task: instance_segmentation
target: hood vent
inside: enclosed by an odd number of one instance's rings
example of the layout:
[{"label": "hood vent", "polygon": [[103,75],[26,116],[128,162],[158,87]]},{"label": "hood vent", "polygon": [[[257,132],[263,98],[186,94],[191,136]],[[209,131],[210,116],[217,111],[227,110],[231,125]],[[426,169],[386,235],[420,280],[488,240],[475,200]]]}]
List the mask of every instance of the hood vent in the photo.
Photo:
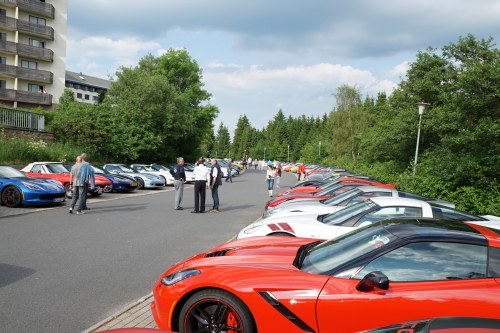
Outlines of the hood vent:
[{"label": "hood vent", "polygon": [[233,249],[223,249],[225,250],[221,250],[213,252],[206,254],[206,257],[216,257],[225,256],[228,251],[232,250]]}]

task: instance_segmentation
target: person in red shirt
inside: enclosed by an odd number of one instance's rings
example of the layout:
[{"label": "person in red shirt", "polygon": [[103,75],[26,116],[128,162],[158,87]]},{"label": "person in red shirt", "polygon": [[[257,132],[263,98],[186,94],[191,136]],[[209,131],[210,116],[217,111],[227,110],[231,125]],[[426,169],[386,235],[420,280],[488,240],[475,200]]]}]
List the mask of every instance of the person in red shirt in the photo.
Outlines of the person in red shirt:
[{"label": "person in red shirt", "polygon": [[305,167],[304,163],[301,163],[298,167],[297,171],[298,175],[298,181],[302,180],[301,179],[301,175],[303,174],[303,179],[305,179]]}]

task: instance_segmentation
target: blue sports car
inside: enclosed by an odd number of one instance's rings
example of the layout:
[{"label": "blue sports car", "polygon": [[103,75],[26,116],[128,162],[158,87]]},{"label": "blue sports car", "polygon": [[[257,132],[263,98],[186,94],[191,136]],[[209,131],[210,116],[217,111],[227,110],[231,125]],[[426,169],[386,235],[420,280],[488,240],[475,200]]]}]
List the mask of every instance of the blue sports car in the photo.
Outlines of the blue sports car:
[{"label": "blue sports car", "polygon": [[44,179],[29,177],[16,169],[9,166],[0,166],[0,192],[1,204],[10,207],[17,207],[23,204],[27,205],[31,205],[55,203],[65,202],[65,190],[60,182],[50,179]]}]

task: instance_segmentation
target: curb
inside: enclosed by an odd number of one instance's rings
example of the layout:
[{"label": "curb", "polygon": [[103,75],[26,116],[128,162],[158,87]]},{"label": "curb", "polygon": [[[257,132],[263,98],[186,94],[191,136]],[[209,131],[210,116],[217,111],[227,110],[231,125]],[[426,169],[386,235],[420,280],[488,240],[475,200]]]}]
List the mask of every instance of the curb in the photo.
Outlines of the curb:
[{"label": "curb", "polygon": [[123,314],[137,306],[140,305],[149,299],[153,297],[153,296],[152,292],[147,295],[142,297],[138,300],[127,305],[110,316],[99,322],[82,332],[83,333],[90,333],[95,332],[99,329],[101,328],[105,329],[104,326],[105,326],[122,315]]}]

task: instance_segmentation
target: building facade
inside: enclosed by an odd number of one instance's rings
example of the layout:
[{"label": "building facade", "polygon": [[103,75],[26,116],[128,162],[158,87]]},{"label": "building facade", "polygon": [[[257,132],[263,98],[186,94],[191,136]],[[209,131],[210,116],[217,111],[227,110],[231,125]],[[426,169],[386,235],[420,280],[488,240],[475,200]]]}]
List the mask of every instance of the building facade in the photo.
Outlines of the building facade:
[{"label": "building facade", "polygon": [[57,103],[65,88],[66,46],[67,32],[67,0],[0,0],[0,104],[7,106],[29,108],[40,106],[49,109],[53,104]]},{"label": "building facade", "polygon": [[76,72],[66,71],[66,87],[73,91],[75,99],[80,102],[96,104],[104,95],[104,94],[109,88],[112,82],[112,81],[91,76]]}]

